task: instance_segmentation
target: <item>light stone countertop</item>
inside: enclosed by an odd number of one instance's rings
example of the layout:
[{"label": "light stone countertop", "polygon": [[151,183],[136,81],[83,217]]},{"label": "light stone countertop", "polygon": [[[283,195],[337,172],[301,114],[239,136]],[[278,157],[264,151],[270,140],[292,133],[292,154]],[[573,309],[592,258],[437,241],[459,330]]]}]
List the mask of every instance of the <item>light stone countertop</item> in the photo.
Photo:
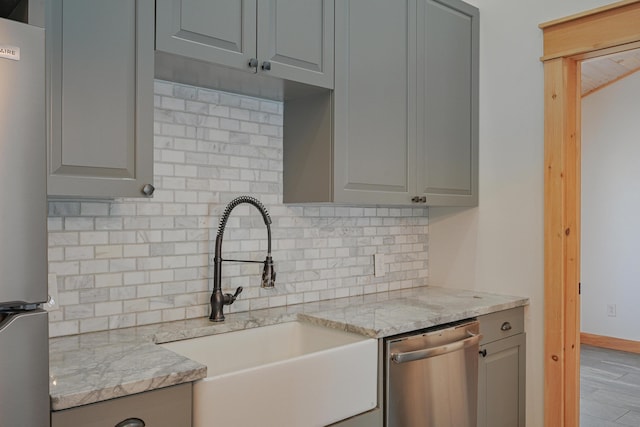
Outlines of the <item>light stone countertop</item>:
[{"label": "light stone countertop", "polygon": [[220,324],[209,322],[208,317],[50,339],[50,390],[52,410],[60,410],[200,379],[206,377],[205,366],[156,345],[161,343],[298,320],[352,332],[375,338],[381,338],[529,304],[528,298],[430,286],[246,312],[228,314],[225,322]]}]

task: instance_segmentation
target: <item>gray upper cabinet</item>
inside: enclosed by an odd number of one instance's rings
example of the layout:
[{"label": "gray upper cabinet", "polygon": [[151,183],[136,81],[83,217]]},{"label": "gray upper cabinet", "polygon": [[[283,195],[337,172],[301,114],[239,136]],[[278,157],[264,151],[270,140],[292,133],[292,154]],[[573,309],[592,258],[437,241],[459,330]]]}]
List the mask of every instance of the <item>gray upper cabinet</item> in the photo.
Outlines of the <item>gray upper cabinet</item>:
[{"label": "gray upper cabinet", "polygon": [[264,72],[283,79],[333,89],[334,51],[334,0],[260,0],[258,4],[257,46],[258,70]]},{"label": "gray upper cabinet", "polygon": [[284,199],[285,203],[308,202],[324,202],[372,204],[408,204],[415,167],[416,41],[416,0],[393,2],[382,0],[337,0],[335,19],[335,87],[334,92],[285,101],[284,132]]},{"label": "gray upper cabinet", "polygon": [[417,193],[426,198],[426,203],[433,206],[474,206],[478,204],[478,90],[479,16],[478,9],[458,0],[427,0],[419,3],[419,13],[424,23],[419,29],[418,71],[418,142]]},{"label": "gray upper cabinet", "polygon": [[156,0],[156,49],[207,62],[214,62],[228,67],[249,69],[249,61],[256,56],[256,24],[257,0],[226,0],[222,1],[200,0]]},{"label": "gray upper cabinet", "polygon": [[477,206],[478,146],[478,10],[458,0],[437,3],[432,0],[404,0],[396,3],[379,0],[336,0],[335,27],[335,90],[329,94],[320,94],[285,101],[284,132],[284,199],[286,203],[323,202],[393,205],[425,204],[432,206]]},{"label": "gray upper cabinet", "polygon": [[157,0],[156,49],[162,52],[211,63],[277,78],[327,88],[333,88],[334,0],[227,0],[223,1],[197,0]]},{"label": "gray upper cabinet", "polygon": [[49,196],[110,198],[145,196],[142,189],[153,180],[153,54],[154,0],[51,0],[47,7],[46,48],[47,55],[48,139],[48,192]]},{"label": "gray upper cabinet", "polygon": [[415,149],[415,120],[409,112],[415,110],[416,0],[393,2],[382,0],[338,0],[336,5],[335,88],[333,92],[285,101],[284,130],[284,202],[320,202],[402,204],[408,200],[410,178],[414,173],[414,164],[408,161]]},{"label": "gray upper cabinet", "polygon": [[415,149],[416,55],[416,0],[407,0],[390,2],[385,0],[351,0],[340,3],[340,9],[336,17],[336,66],[334,100],[334,149],[335,167],[334,201],[348,203],[353,202],[360,203],[374,200],[378,203],[391,204],[401,204],[407,202],[415,166],[413,153]]}]

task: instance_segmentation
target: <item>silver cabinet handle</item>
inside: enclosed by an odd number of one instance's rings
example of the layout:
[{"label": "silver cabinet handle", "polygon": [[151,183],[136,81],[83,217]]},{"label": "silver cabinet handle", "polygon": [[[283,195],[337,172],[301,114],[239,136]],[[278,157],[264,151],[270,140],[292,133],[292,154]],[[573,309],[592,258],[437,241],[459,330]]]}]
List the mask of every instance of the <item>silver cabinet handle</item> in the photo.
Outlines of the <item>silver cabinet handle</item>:
[{"label": "silver cabinet handle", "polygon": [[251,58],[248,63],[248,66],[251,68],[257,68],[258,64],[258,60],[255,58]]},{"label": "silver cabinet handle", "polygon": [[146,196],[150,196],[154,193],[155,189],[155,187],[151,184],[145,184],[142,189],[141,192]]},{"label": "silver cabinet handle", "polygon": [[396,353],[391,353],[391,359],[397,363],[403,363],[437,356],[449,353],[470,347],[477,344],[483,336],[469,333],[471,336],[465,339],[436,347],[408,352]]},{"label": "silver cabinet handle", "polygon": [[502,324],[500,329],[502,330],[500,331],[508,331],[512,329],[511,323],[507,321]]},{"label": "silver cabinet handle", "polygon": [[144,421],[138,418],[129,418],[127,419],[122,421],[115,425],[114,427],[145,427],[145,424],[146,425]]},{"label": "silver cabinet handle", "polygon": [[272,70],[271,69],[271,63],[268,61],[264,61],[262,64],[261,68],[266,71]]}]

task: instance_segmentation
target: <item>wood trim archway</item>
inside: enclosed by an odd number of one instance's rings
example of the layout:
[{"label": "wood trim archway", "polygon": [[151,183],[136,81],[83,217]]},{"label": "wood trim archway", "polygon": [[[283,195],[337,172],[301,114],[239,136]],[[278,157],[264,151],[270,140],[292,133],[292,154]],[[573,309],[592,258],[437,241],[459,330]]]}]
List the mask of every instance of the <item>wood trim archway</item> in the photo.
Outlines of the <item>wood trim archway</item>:
[{"label": "wood trim archway", "polygon": [[580,300],[579,293],[580,265],[580,60],[640,47],[640,0],[626,0],[579,14],[541,24],[544,43],[544,54],[541,59],[544,64],[544,137],[545,197],[544,218],[545,344],[544,354],[545,402],[545,427],[579,427],[579,415]]}]

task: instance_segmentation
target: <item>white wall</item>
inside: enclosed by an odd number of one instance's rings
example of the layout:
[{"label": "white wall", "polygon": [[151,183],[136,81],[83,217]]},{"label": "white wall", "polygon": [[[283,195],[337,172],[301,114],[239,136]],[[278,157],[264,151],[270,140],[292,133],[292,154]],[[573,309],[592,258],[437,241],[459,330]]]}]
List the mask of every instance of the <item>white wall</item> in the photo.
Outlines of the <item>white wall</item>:
[{"label": "white wall", "polygon": [[[636,73],[584,98],[582,104],[582,224],[581,239],[582,325],[582,332],[633,340],[640,340],[640,311],[637,306],[640,301],[640,264],[637,259],[640,252],[640,223],[637,218],[640,207],[640,138],[640,123],[638,119],[640,110],[640,73]],[[614,318],[607,315],[607,304],[615,304],[617,314]]]},{"label": "white wall", "polygon": [[543,338],[544,290],[543,271],[543,67],[539,60],[542,53],[542,31],[537,27],[540,23],[604,5],[611,1],[586,0],[468,0],[480,9],[481,20],[480,65],[480,206],[475,209],[430,209],[429,251],[431,284],[529,296],[532,302],[526,313],[527,347],[527,427],[543,426]]}]

